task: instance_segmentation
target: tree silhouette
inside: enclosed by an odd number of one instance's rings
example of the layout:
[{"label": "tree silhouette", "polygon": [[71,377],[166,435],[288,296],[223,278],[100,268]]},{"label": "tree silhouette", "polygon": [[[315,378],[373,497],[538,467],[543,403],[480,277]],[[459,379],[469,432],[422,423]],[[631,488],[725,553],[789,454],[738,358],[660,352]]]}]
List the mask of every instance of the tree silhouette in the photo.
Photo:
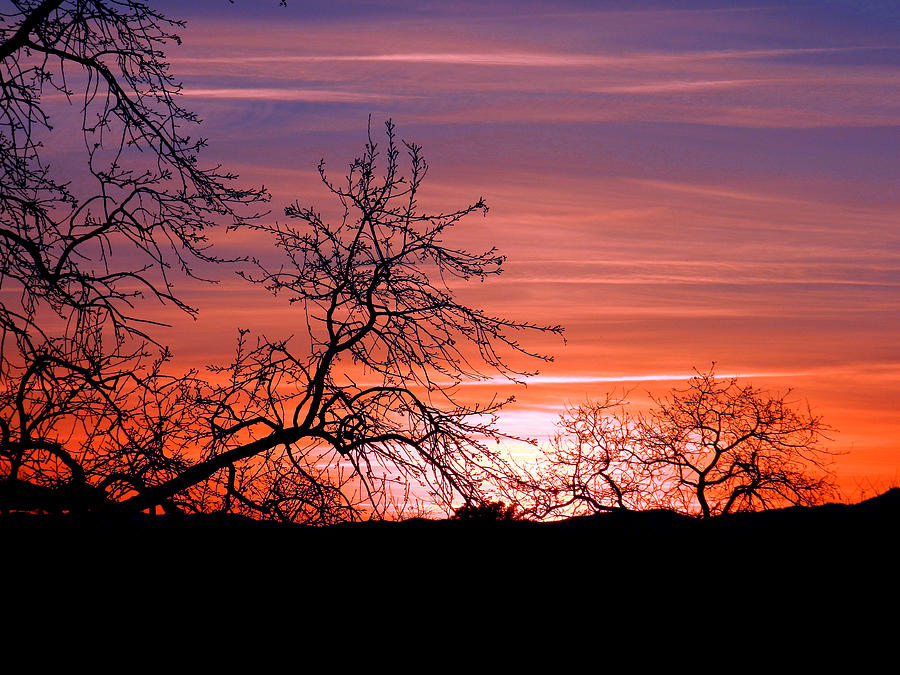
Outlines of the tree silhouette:
[{"label": "tree silhouette", "polygon": [[[130,313],[134,299],[145,293],[192,313],[192,309],[174,295],[169,276],[174,267],[190,275],[196,261],[219,261],[209,253],[205,233],[218,222],[241,223],[235,208],[261,200],[265,192],[232,187],[233,176],[217,167],[202,168],[197,155],[207,141],[188,135],[198,118],[178,103],[179,86],[171,76],[162,49],[179,39],[173,31],[184,25],[134,1],[102,2],[47,0],[43,2],[15,2],[0,31],[0,166],[0,211],[4,252],[2,272],[5,290],[21,292],[22,298],[14,309],[5,301],[0,318],[4,330],[17,336],[37,328],[38,309],[49,309],[71,322],[73,332],[81,331],[79,321],[107,323],[117,333],[141,333],[147,321]],[[84,162],[73,179],[71,167],[54,167],[47,150],[79,136],[83,140]]]},{"label": "tree silhouette", "polygon": [[614,510],[668,508],[703,517],[792,505],[813,505],[835,495],[835,487],[826,465],[831,453],[820,446],[829,428],[808,410],[796,410],[789,401],[790,391],[781,394],[766,392],[732,378],[720,380],[711,371],[694,375],[684,389],[674,389],[667,398],[653,398],[653,406],[646,414],[630,415],[621,400],[610,398],[577,406],[560,417],[561,430],[537,470],[527,474],[517,486],[528,512],[541,518],[556,513],[592,513]]},{"label": "tree silhouette", "polygon": [[451,518],[455,520],[505,521],[519,520],[515,505],[507,505],[501,501],[494,502],[489,500],[479,504],[465,504],[454,510],[454,514]]},{"label": "tree silhouette", "polygon": [[446,244],[450,229],[468,214],[486,209],[481,200],[458,211],[426,214],[417,206],[418,191],[428,169],[416,144],[403,143],[410,173],[400,174],[401,150],[389,121],[383,151],[370,135],[363,154],[353,161],[343,183],[332,183],[320,163],[322,182],[341,203],[342,217],[329,223],[316,209],[295,204],[286,209],[289,222],[249,226],[270,237],[285,259],[273,268],[259,261],[242,276],[278,295],[285,294],[301,313],[303,331],[300,339],[250,341],[244,333],[235,362],[219,369],[221,384],[210,385],[200,398],[205,410],[197,435],[204,440],[203,460],[127,501],[142,507],[176,497],[195,507],[213,494],[232,508],[290,520],[334,520],[356,517],[362,504],[377,513],[386,508],[392,494],[412,483],[426,486],[437,500],[449,505],[454,497],[476,502],[482,500],[482,483],[502,470],[502,462],[485,441],[500,437],[493,424],[497,410],[508,401],[469,403],[460,398],[459,384],[485,376],[486,368],[513,378],[524,374],[506,363],[504,353],[539,357],[518,343],[519,332],[562,330],[498,318],[459,303],[448,283],[452,279],[467,281],[499,274],[503,258],[494,251],[473,252]]},{"label": "tree silhouette", "polygon": [[513,493],[508,497],[528,516],[543,519],[556,515],[588,515],[606,511],[635,510],[655,507],[649,493],[650,488],[640,464],[633,461],[633,450],[639,441],[629,417],[624,414],[625,400],[607,395],[603,400],[589,401],[577,407],[570,407],[559,417],[558,430],[537,465],[531,469],[521,468],[520,475],[507,482],[504,487]]},{"label": "tree silhouette", "polygon": [[[169,73],[162,49],[178,41],[174,31],[182,25],[138,1],[45,0],[12,2],[0,25],[0,289],[0,470],[6,502],[14,495],[43,493],[62,509],[88,494],[87,503],[96,503],[98,460],[92,451],[98,438],[124,428],[148,409],[139,400],[139,391],[159,386],[160,367],[167,357],[149,334],[155,322],[142,313],[146,296],[192,315],[196,311],[174,294],[172,271],[192,276],[195,264],[223,262],[209,251],[205,233],[216,224],[238,225],[255,214],[243,208],[265,199],[264,190],[234,188],[232,175],[215,166],[203,168],[197,156],[206,141],[188,135],[197,118],[178,103],[179,86]],[[81,145],[82,159],[62,162],[60,148],[75,154]],[[140,484],[139,471],[122,477]]]},{"label": "tree silhouette", "polygon": [[[331,183],[320,165],[323,181],[342,206],[343,217],[330,223],[314,209],[296,204],[286,210],[287,223],[263,224],[252,207],[266,198],[264,190],[235,188],[232,175],[218,167],[202,168],[198,154],[206,142],[187,133],[197,118],[179,104],[179,90],[162,52],[182,24],[137,1],[14,2],[0,29],[2,92],[0,127],[0,241],[2,245],[0,316],[3,348],[0,375],[0,508],[68,512],[154,509],[233,512],[302,522],[332,522],[382,513],[414,483],[424,484],[439,499],[479,502],[482,482],[503,466],[486,441],[498,438],[493,416],[506,401],[466,402],[460,396],[459,383],[497,371],[513,378],[520,373],[504,361],[506,353],[536,356],[518,344],[521,331],[561,331],[495,317],[458,303],[450,284],[499,274],[503,258],[494,251],[472,252],[444,243],[452,228],[466,215],[486,208],[481,200],[456,212],[428,214],[415,201],[427,168],[417,145],[397,143],[390,121],[383,153],[371,137],[342,184]],[[227,263],[210,249],[205,234],[211,227],[256,228],[285,258],[274,268],[254,258],[241,272],[247,282],[292,300],[296,317],[294,338],[277,339],[240,332],[234,359],[203,376],[171,370],[169,351],[155,341],[145,299],[154,298],[176,311],[197,312],[176,294],[173,277],[195,277],[195,266]],[[57,166],[51,149],[80,137],[84,163],[79,170]],[[409,175],[400,175],[403,150],[409,158]]]}]

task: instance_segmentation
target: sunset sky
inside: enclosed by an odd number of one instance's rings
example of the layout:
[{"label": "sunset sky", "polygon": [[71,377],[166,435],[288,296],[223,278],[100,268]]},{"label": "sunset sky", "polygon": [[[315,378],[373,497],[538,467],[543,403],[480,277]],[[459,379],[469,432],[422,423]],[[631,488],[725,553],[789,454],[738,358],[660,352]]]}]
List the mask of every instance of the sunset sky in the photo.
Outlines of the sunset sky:
[{"label": "sunset sky", "polygon": [[[799,405],[808,402],[832,427],[841,484],[848,496],[900,482],[900,3],[828,0],[746,3],[709,0],[677,2],[380,2],[238,1],[159,2],[173,17],[189,19],[182,46],[168,53],[188,106],[202,115],[207,161],[221,161],[249,184],[265,184],[273,194],[272,219],[292,201],[331,207],[314,171],[321,157],[337,177],[363,145],[369,114],[376,130],[390,117],[403,138],[420,143],[432,168],[423,188],[422,203],[437,209],[459,208],[484,196],[491,212],[462,223],[458,236],[468,247],[497,245],[508,258],[503,276],[462,293],[468,302],[516,319],[565,326],[567,340],[534,339],[533,347],[556,356],[527,387],[496,386],[519,399],[502,419],[505,430],[546,440],[563,405],[627,388],[639,403],[648,391],[660,393],[716,361],[719,374],[740,374],[762,388],[793,388]],[[166,335],[180,360],[228,354],[237,326],[293,332],[303,324],[233,280],[184,291],[201,309],[200,322],[180,321]],[[222,237],[223,250],[247,251],[254,241]]]}]

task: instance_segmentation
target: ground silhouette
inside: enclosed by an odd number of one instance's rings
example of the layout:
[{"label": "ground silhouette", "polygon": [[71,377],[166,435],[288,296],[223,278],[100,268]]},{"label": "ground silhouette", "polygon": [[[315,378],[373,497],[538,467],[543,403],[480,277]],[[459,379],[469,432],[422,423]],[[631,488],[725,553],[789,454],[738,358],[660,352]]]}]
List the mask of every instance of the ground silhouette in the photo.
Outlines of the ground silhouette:
[{"label": "ground silhouette", "polygon": [[539,559],[592,557],[592,564],[615,565],[617,560],[645,559],[656,554],[708,560],[715,566],[768,559],[774,562],[827,554],[827,559],[849,561],[891,550],[900,518],[900,488],[893,488],[878,496],[855,504],[832,503],[809,507],[798,506],[700,519],[665,510],[612,512],[551,522],[499,519],[410,519],[402,521],[363,521],[318,527],[254,520],[234,514],[162,515],[133,515],[122,519],[41,515],[14,513],[0,518],[0,538],[9,550],[37,558],[51,550],[95,554],[110,562],[120,553],[166,557],[187,562],[192,554],[202,556],[226,552],[232,561],[244,554],[263,557],[270,554],[309,566],[334,557],[356,561],[364,568],[364,561],[413,553],[411,560],[492,557]]}]

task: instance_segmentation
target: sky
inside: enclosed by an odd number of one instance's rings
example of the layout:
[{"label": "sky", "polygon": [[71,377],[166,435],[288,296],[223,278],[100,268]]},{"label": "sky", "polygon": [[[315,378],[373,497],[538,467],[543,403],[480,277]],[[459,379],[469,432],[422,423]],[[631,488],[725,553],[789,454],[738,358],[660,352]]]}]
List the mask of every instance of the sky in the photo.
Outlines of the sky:
[{"label": "sky", "polygon": [[[484,197],[491,211],[459,226],[459,235],[468,247],[497,245],[508,258],[502,277],[461,292],[463,300],[513,319],[565,326],[565,341],[538,336],[529,345],[554,357],[526,387],[490,383],[518,400],[500,420],[504,430],[546,442],[563,407],[628,389],[638,405],[712,366],[771,390],[793,389],[792,400],[810,407],[831,426],[839,480],[848,497],[900,484],[900,48],[900,3],[886,1],[686,2],[301,2],[197,1],[156,3],[187,22],[182,45],[168,52],[173,72],[183,83],[185,103],[202,116],[208,161],[222,161],[248,184],[263,184],[272,192],[273,219],[293,200],[326,208],[329,201],[314,172],[321,157],[338,176],[363,145],[369,114],[376,129],[390,117],[402,137],[420,144],[432,168],[423,186],[422,203],[431,208],[456,209]],[[228,352],[237,326],[292,331],[282,307],[267,305],[235,282],[183,290],[201,308],[200,322],[177,321],[168,334],[179,359]],[[244,250],[255,242],[233,237],[220,240],[223,250]]]}]

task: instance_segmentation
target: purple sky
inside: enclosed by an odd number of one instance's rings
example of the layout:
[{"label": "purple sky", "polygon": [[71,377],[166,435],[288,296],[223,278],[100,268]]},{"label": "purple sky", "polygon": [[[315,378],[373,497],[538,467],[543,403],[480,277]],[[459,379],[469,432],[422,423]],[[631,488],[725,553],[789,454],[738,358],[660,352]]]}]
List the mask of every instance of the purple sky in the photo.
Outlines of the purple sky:
[{"label": "purple sky", "polygon": [[[676,383],[664,377],[683,376],[716,360],[719,372],[749,375],[757,386],[793,389],[838,430],[832,448],[852,451],[838,463],[848,493],[872,479],[881,487],[900,480],[900,114],[900,6],[895,2],[596,2],[356,2],[211,2],[163,2],[173,16],[189,19],[183,46],[168,53],[189,105],[201,114],[210,144],[207,160],[223,161],[249,183],[263,183],[273,191],[273,218],[292,200],[330,207],[314,171],[320,157],[339,175],[364,142],[368,114],[377,127],[391,117],[403,137],[421,144],[432,168],[422,196],[427,206],[455,209],[484,195],[492,211],[460,230],[471,246],[496,244],[509,258],[504,277],[465,293],[465,299],[518,319],[565,325],[568,342],[537,343],[556,356],[503,420],[510,430],[541,438],[551,433],[560,406],[625,386],[658,392]],[[237,325],[291,331],[282,311],[227,281],[223,286],[190,290],[202,311],[199,325],[178,323],[170,336],[185,360],[220,348],[226,353]],[[194,348],[185,332],[200,329],[213,338]],[[255,242],[227,238],[222,245],[244,250]]]}]

